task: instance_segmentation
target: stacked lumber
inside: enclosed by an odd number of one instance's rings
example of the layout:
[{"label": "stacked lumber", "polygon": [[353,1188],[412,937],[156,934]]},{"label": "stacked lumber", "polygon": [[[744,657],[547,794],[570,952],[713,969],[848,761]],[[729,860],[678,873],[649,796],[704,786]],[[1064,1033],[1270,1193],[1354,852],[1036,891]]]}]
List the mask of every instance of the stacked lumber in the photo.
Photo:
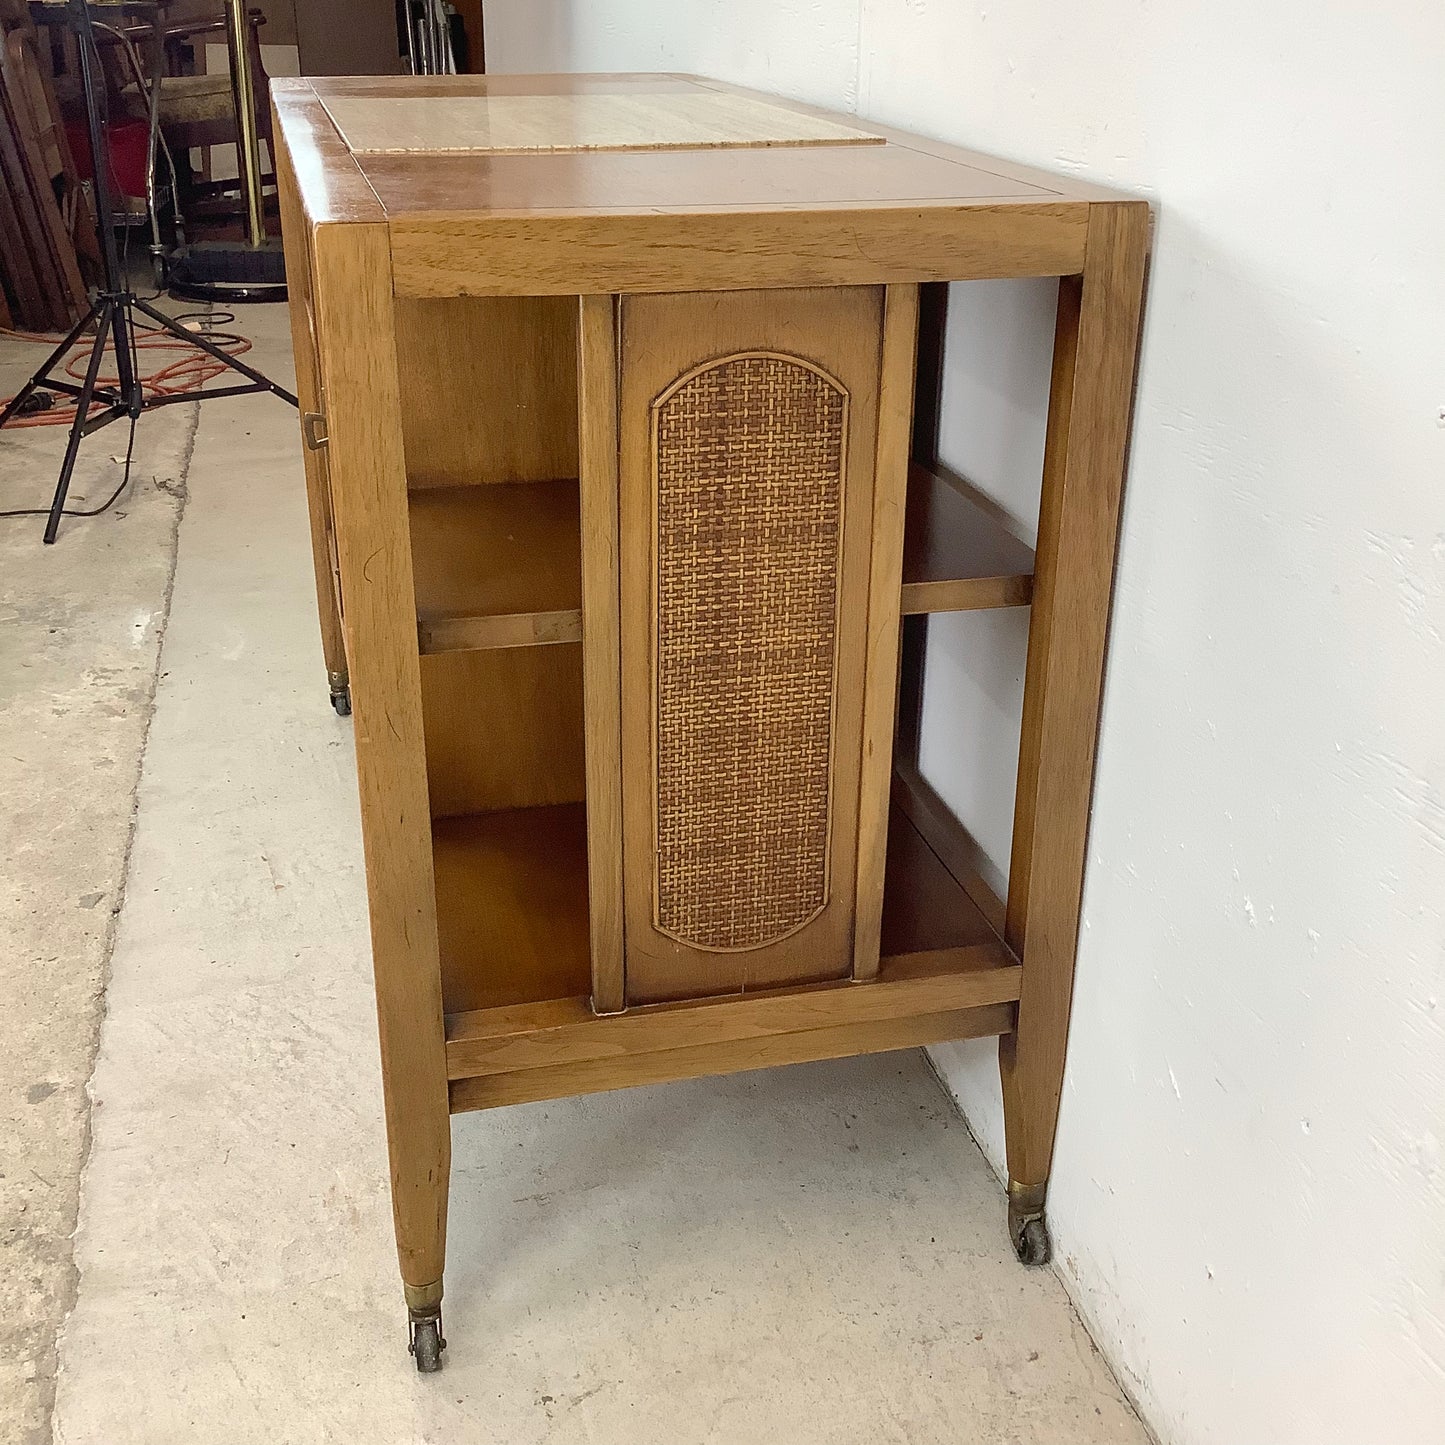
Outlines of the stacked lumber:
[{"label": "stacked lumber", "polygon": [[0,325],[30,330],[68,330],[89,305],[77,255],[77,237],[92,238],[94,222],[86,193],[82,190],[63,126],[48,67],[43,65],[35,31],[22,5],[0,5]]}]

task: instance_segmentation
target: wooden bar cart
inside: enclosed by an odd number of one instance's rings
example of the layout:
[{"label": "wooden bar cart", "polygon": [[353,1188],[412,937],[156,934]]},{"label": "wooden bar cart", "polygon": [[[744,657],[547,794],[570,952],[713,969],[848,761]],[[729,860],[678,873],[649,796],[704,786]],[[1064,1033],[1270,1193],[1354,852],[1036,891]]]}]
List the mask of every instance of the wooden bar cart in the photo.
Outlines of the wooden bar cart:
[{"label": "wooden bar cart", "polygon": [[[290,79],[274,83],[278,163],[322,630],[333,701],[354,716],[397,1241],[417,1368],[438,1368],[452,1112],[981,1035],[999,1036],[1006,1112],[1011,1237],[1025,1264],[1048,1259],[1043,1212],[1064,1062],[1106,631],[1150,219],[1143,202],[855,120],[694,77],[637,75]],[[1061,277],[1037,552],[1010,534],[936,455],[942,309],[951,279]],[[1032,605],[1009,896],[983,883],[972,841],[916,767],[922,628],[930,612]]]}]

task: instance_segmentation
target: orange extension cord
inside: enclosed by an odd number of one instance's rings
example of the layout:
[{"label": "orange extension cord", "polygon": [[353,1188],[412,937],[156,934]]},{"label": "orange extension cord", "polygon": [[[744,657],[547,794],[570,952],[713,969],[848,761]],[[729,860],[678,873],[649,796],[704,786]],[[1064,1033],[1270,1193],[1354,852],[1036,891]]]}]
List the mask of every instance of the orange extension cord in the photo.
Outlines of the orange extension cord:
[{"label": "orange extension cord", "polygon": [[[174,396],[199,391],[206,383],[229,369],[207,354],[158,328],[133,326],[136,352],[177,352],[182,354],[151,372],[139,375],[145,397]],[[58,397],[55,406],[45,411],[12,418],[6,429],[23,427],[72,425],[77,404],[73,398]],[[240,356],[252,349],[252,342],[241,335],[209,328],[210,317],[205,317],[206,339],[230,355]],[[92,340],[84,335],[74,345],[83,349],[65,362],[65,374],[82,382]],[[63,338],[0,327],[0,335],[55,347]],[[119,375],[102,373],[97,379],[97,386],[116,386]],[[105,351],[114,356],[114,335],[108,336]],[[93,401],[92,408],[103,408],[107,403]],[[11,399],[0,399],[0,410]]]}]

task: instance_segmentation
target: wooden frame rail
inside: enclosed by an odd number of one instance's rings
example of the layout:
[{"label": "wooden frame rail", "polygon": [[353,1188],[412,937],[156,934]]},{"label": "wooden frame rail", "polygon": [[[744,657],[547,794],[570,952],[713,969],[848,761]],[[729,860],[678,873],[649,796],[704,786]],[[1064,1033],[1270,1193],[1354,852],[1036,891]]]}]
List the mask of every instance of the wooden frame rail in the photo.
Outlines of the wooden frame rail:
[{"label": "wooden frame rail", "polygon": [[447,1056],[453,1112],[673,1078],[907,1047],[954,1038],[998,1034],[1011,1030],[1022,971],[1000,942],[886,960],[878,978],[864,987],[847,981],[731,997],[636,1007],[620,1015],[598,1016],[584,997],[456,1014],[447,1017]]}]

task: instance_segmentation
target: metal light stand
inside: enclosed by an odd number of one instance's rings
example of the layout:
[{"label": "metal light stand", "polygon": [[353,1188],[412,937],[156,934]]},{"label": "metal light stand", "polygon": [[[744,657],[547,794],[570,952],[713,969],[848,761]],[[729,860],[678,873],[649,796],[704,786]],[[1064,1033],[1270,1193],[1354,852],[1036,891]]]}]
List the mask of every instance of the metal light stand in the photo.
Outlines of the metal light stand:
[{"label": "metal light stand", "polygon": [[[189,332],[134,294],[122,272],[110,218],[112,205],[99,60],[88,0],[66,0],[66,8],[76,32],[93,167],[103,279],[86,314],[0,413],[0,428],[17,414],[31,393],[42,387],[76,398],[76,411],[44,533],[44,543],[55,542],[81,441],[93,432],[122,417],[136,418],[142,412],[167,404],[268,391],[297,407],[297,397],[197,334]],[[146,397],[134,365],[134,312],[248,379],[246,383],[181,394]],[[83,383],[78,386],[70,379],[50,375],[51,371],[92,322],[96,329]],[[118,377],[115,386],[96,385],[107,340],[113,334]],[[90,416],[91,405],[98,400],[103,409]]]}]

